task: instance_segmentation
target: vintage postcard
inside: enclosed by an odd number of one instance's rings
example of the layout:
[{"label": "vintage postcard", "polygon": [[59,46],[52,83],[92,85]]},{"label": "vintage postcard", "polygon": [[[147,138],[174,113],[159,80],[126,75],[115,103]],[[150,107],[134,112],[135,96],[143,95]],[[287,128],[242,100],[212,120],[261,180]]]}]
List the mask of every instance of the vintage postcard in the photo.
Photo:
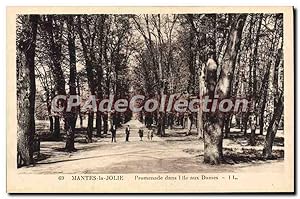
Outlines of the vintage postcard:
[{"label": "vintage postcard", "polygon": [[294,52],[293,7],[7,7],[7,192],[12,193],[231,193],[294,192]]}]

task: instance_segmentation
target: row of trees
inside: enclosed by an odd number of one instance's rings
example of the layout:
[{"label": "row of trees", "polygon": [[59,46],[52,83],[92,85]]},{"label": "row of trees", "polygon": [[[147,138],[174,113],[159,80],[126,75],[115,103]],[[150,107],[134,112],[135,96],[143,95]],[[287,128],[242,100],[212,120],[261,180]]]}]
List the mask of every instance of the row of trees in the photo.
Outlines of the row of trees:
[{"label": "row of trees", "polygon": [[[32,152],[25,149],[32,145],[34,133],[35,98],[36,82],[40,92],[38,92],[39,102],[44,103],[44,110],[48,110],[46,114],[49,119],[50,132],[53,134],[53,138],[58,140],[62,138],[60,130],[61,128],[61,119],[63,119],[64,128],[66,135],[66,150],[71,152],[75,150],[74,143],[74,136],[77,117],[79,116],[81,127],[83,122],[83,116],[77,108],[68,113],[59,114],[51,112],[51,100],[57,95],[75,95],[86,96],[91,94],[96,95],[98,99],[103,99],[113,93],[116,97],[125,97],[128,95],[129,81],[127,74],[129,57],[132,51],[132,35],[128,17],[120,15],[82,15],[78,16],[72,15],[19,15],[17,21],[17,66],[18,88],[18,118],[25,118],[19,121],[25,124],[20,124],[18,130],[20,133],[18,144],[18,151],[27,166],[32,162]],[[97,135],[100,136],[102,131],[107,134],[109,122],[111,115],[108,113],[96,113],[96,123]],[[94,118],[95,113],[91,111],[87,113],[88,115],[87,136],[89,142],[92,142]],[[29,91],[31,95],[29,104],[24,103],[23,98],[30,97],[25,94]],[[25,115],[23,106],[27,107],[30,103],[31,112]],[[115,114],[113,120],[116,124],[120,123],[120,115]],[[30,74],[31,79],[23,81],[22,77]],[[24,61],[21,59],[30,59],[30,63]],[[22,71],[34,67],[29,71]],[[29,125],[27,129],[22,126]],[[31,47],[29,50],[27,46]],[[23,145],[24,141],[26,146]]]},{"label": "row of trees", "polygon": [[[138,61],[135,74],[140,76],[135,83],[136,90],[150,96],[169,94],[183,94],[187,96],[207,95],[211,98],[217,96],[220,100],[230,98],[234,99],[243,97],[252,101],[254,107],[245,113],[228,113],[216,112],[204,113],[200,110],[197,115],[187,112],[188,127],[189,131],[194,120],[200,137],[204,138],[204,161],[213,164],[219,164],[223,159],[222,147],[223,137],[228,137],[232,123],[233,118],[246,136],[247,129],[251,128],[251,134],[249,140],[250,145],[255,145],[256,130],[258,126],[261,136],[266,129],[267,131],[263,154],[267,158],[271,157],[272,145],[275,135],[280,123],[283,112],[283,55],[282,51],[283,39],[283,18],[281,14],[190,14],[188,15],[143,15],[133,16],[134,23],[144,45],[136,56]],[[170,126],[169,121],[175,121],[167,117],[174,117],[175,114],[170,113],[158,112],[158,134],[163,135],[165,126]]]},{"label": "row of trees", "polygon": [[[51,99],[57,95],[95,95],[101,100],[114,93],[116,99],[129,97],[133,94],[142,94],[160,99],[162,95],[178,94],[183,97],[201,96],[206,95],[213,99],[217,94],[219,99],[246,97],[254,103],[253,109],[245,113],[227,113],[217,112],[203,113],[200,109],[197,114],[187,113],[189,133],[193,123],[196,124],[199,137],[204,139],[204,162],[217,165],[223,161],[223,138],[228,136],[234,118],[245,135],[249,125],[251,129],[250,144],[255,146],[256,128],[262,134],[267,129],[265,145],[263,155],[267,158],[271,156],[273,142],[283,114],[283,14],[189,14],[185,15],[169,14],[146,14],[144,15],[19,15],[17,19],[17,75],[18,121],[18,152],[26,165],[33,163],[32,143],[35,130],[35,122],[36,98],[45,108],[50,125],[50,130],[56,140],[61,138],[61,130],[60,118],[63,118],[66,135],[66,151],[75,151],[74,142],[75,126],[78,117],[82,128],[83,116],[78,107],[70,113],[57,114],[51,113]],[[100,136],[108,131],[110,121],[118,126],[122,121],[130,119],[130,112],[123,116],[119,113],[95,113],[87,112],[88,120],[86,131],[89,142],[92,142],[94,122],[96,117],[96,135]],[[157,110],[154,114],[145,115],[145,121],[157,121],[157,135],[165,136],[165,128],[172,125],[178,115]]]}]

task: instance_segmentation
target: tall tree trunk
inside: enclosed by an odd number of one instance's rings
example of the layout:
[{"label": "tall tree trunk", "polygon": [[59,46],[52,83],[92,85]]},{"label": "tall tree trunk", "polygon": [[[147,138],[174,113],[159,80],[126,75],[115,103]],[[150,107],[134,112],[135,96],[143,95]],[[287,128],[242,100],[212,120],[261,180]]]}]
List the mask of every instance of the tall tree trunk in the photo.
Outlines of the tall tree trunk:
[{"label": "tall tree trunk", "polygon": [[[65,84],[65,80],[63,72],[61,65],[62,57],[62,39],[61,28],[61,24],[59,24],[55,18],[55,16],[50,15],[46,15],[44,22],[45,24],[45,30],[47,34],[49,41],[49,55],[52,61],[51,68],[52,73],[55,84],[55,90],[57,95],[66,95]],[[54,132],[54,138],[59,140],[60,136],[60,124],[59,115],[55,116]],[[64,102],[57,102],[61,104]]]},{"label": "tall tree trunk", "polygon": [[[76,95],[76,74],[77,76],[76,67],[76,53],[74,28],[74,24],[73,17],[69,14],[66,18],[68,33],[68,44],[69,58],[70,72],[69,79],[70,95]],[[65,113],[66,115],[65,119],[66,127],[66,136],[67,134],[66,140],[66,144],[65,149],[70,152],[75,150],[74,141],[76,120],[77,118],[76,113],[77,109],[73,107],[70,113]]]},{"label": "tall tree trunk", "polygon": [[108,133],[108,115],[107,114],[103,114],[102,119],[103,117],[103,133],[106,134]]},{"label": "tall tree trunk", "polygon": [[55,139],[59,139],[60,137],[60,121],[59,116],[54,116],[54,123],[53,138]]},{"label": "tall tree trunk", "polygon": [[264,91],[263,97],[262,95],[263,99],[261,109],[259,115],[259,134],[262,135],[263,135],[264,127],[264,116],[266,104],[267,99],[266,99],[267,97]]},{"label": "tall tree trunk", "polygon": [[242,117],[243,127],[242,129],[245,137],[246,137],[248,128],[248,113],[243,113]]},{"label": "tall tree trunk", "polygon": [[97,136],[100,137],[101,137],[102,127],[102,120],[101,113],[97,113],[96,122]]},{"label": "tall tree trunk", "polygon": [[283,94],[281,94],[276,105],[275,104],[275,108],[273,116],[270,122],[268,127],[264,145],[263,154],[264,157],[267,158],[271,158],[272,156],[272,147],[276,134],[280,121],[284,109],[283,102]]},{"label": "tall tree trunk", "polygon": [[266,158],[271,158],[272,156],[272,147],[278,127],[280,122],[284,107],[283,100],[284,100],[283,93],[279,94],[278,84],[279,74],[279,69],[282,57],[282,52],[283,42],[281,42],[281,47],[277,50],[276,54],[276,58],[274,68],[272,71],[274,79],[273,78],[273,83],[274,103],[274,112],[271,120],[268,127],[264,146],[263,155]]},{"label": "tall tree trunk", "polygon": [[[190,52],[190,61],[189,65],[190,71],[192,74],[193,79],[195,79],[195,75],[193,73],[195,73],[194,60],[193,54],[194,36],[196,40],[196,42],[197,50],[195,54],[196,64],[197,67],[199,67],[199,72],[198,76],[199,84],[199,95],[200,103],[203,101],[203,97],[206,92],[205,83],[204,70],[205,72],[205,62],[206,62],[204,54],[205,54],[204,49],[208,46],[206,46],[208,42],[207,41],[206,34],[203,33],[198,31],[197,28],[194,23],[194,15],[188,13],[187,18],[190,24],[191,30],[189,48]],[[203,138],[204,136],[204,119],[203,108],[200,104],[199,111],[198,109],[197,116],[197,130],[198,138]],[[216,15],[210,15],[209,17],[215,29],[216,19]],[[209,49],[215,52],[215,47],[216,47],[214,42],[212,42],[210,46],[209,44]],[[215,32],[213,34],[215,37]],[[194,84],[194,81],[191,82]]]},{"label": "tall tree trunk", "polygon": [[[80,128],[83,128],[83,118],[81,112],[80,105],[78,108],[80,123]],[[77,90],[78,96],[81,96],[80,87],[79,77],[77,77]]]},{"label": "tall tree trunk", "polygon": [[[253,52],[252,42],[246,42],[246,48],[251,49],[246,51],[247,57],[249,53],[250,60],[248,64],[249,68],[249,74],[248,87],[247,91],[250,96],[252,96],[253,80],[252,76],[253,64],[252,62]],[[250,41],[254,40],[253,37],[254,33],[253,32],[253,26],[255,22],[255,19],[253,14],[250,14],[249,29],[249,36],[246,38]],[[244,127],[243,128],[245,138],[247,135],[248,125],[249,121],[249,117],[251,113],[249,111],[243,114],[243,123]]]},{"label": "tall tree trunk", "polygon": [[230,134],[230,129],[232,116],[228,114],[225,118],[224,123],[224,135],[225,133],[224,137],[227,138],[228,138],[229,132]]},{"label": "tall tree trunk", "polygon": [[[88,83],[91,94],[91,95],[95,95],[96,94],[96,90],[94,70],[96,61],[95,58],[95,54],[93,50],[94,40],[91,38],[87,38],[93,40],[86,42],[86,38],[84,38],[83,33],[81,20],[82,16],[78,16],[78,31],[80,39],[82,45],[83,53],[85,60],[86,68]],[[87,131],[88,141],[92,143],[93,127],[94,114],[95,113],[91,112],[88,115],[88,124]],[[89,25],[86,19],[85,20],[85,21],[87,29],[89,29]]]},{"label": "tall tree trunk", "polygon": [[[160,18],[160,14],[158,14],[158,24],[157,28],[158,34],[158,44],[159,42],[158,50],[159,48],[158,57],[158,63],[159,81],[159,90],[160,100],[165,93],[166,87],[166,82],[164,78],[163,64],[162,55],[163,57],[162,48],[162,41],[160,29],[161,23]],[[165,136],[165,110],[161,111],[159,111],[158,118],[158,129],[157,134],[163,136]]]},{"label": "tall tree trunk", "polygon": [[18,105],[17,114],[18,118],[17,137],[17,153],[20,160],[18,166],[22,166],[22,161],[24,165],[27,165],[34,163],[33,156],[33,150],[32,145],[35,132],[35,120],[34,116],[36,83],[35,82],[35,65],[34,61],[35,55],[36,40],[38,20],[39,19],[38,15],[26,15],[24,21],[27,24],[23,24],[22,30],[17,48],[17,97]]},{"label": "tall tree trunk", "polygon": [[87,130],[88,142],[90,143],[92,142],[93,132],[94,115],[94,112],[89,112],[88,115],[88,125]]},{"label": "tall tree trunk", "polygon": [[[230,98],[230,87],[233,77],[235,66],[236,59],[239,48],[241,42],[242,32],[245,22],[247,15],[242,14],[237,16],[236,20],[233,23],[230,32],[230,39],[224,55],[223,62],[221,69],[219,80],[215,88],[212,86],[216,84],[216,63],[212,60],[208,63],[207,68],[207,72],[211,74],[212,79],[208,79],[209,95],[211,95],[213,90],[215,90],[215,94],[218,95],[220,100]],[[224,123],[225,113],[218,111],[217,113],[209,112],[207,120],[206,128],[204,136],[204,162],[210,164],[220,164],[223,160],[223,135],[222,131]],[[214,63],[211,66],[210,63]]]},{"label": "tall tree trunk", "polygon": [[[203,108],[200,104],[197,116],[197,130],[198,138],[203,138],[204,134],[204,130],[203,115]],[[204,72],[205,64],[201,64],[200,68],[199,81],[199,98],[201,103],[203,101],[203,97],[205,92],[205,85]],[[199,61],[200,63],[200,60]]]},{"label": "tall tree trunk", "polygon": [[[267,101],[267,97],[269,85],[270,69],[271,71],[272,65],[273,57],[279,57],[274,54],[278,52],[275,49],[277,42],[276,37],[276,33],[273,34],[275,34],[272,39],[272,45],[270,51],[272,53],[270,57],[269,55],[269,59],[264,77],[262,81],[261,91],[262,103],[260,111],[260,117],[259,121],[260,129],[260,135],[263,135],[264,125],[264,115]],[[275,18],[275,21],[274,30],[276,30],[278,25],[277,22],[280,17],[280,14],[277,14]],[[278,60],[274,61],[277,62]],[[280,62],[280,59],[279,60]],[[275,64],[276,66],[276,63]]]},{"label": "tall tree trunk", "polygon": [[[260,14],[259,16],[258,27],[257,29],[255,41],[254,48],[252,56],[252,61],[251,65],[253,64],[252,72],[251,70],[250,72],[252,75],[253,80],[252,81],[251,98],[254,105],[254,112],[257,112],[256,111],[257,93],[256,94],[257,84],[256,72],[257,68],[257,57],[259,40],[260,36],[260,32],[262,23],[263,14]],[[250,145],[254,146],[255,145],[256,119],[256,115],[257,114],[253,113],[251,117],[251,128],[250,141]]]},{"label": "tall tree trunk", "polygon": [[[102,15],[100,18],[99,31],[99,42],[98,44],[100,48],[99,59],[98,63],[99,63],[98,67],[96,68],[97,76],[97,94],[98,100],[102,100],[103,96],[102,82],[103,80],[103,68],[102,70],[103,61],[102,57],[104,52],[107,50],[105,48],[103,51],[104,45],[103,46],[104,34],[104,26],[105,24],[106,16]],[[101,112],[97,112],[96,117],[96,122],[97,136],[100,137],[101,137],[102,125],[102,121]]]},{"label": "tall tree trunk", "polygon": [[[222,158],[222,145],[219,144],[223,142],[219,139],[222,139],[221,135],[219,135],[221,130],[223,129],[219,129],[219,131],[215,132],[217,129],[215,128],[217,119],[214,113],[209,112],[207,113],[206,114],[206,120],[204,126],[204,161],[205,163],[214,164],[218,164],[221,162]],[[207,93],[210,99],[213,99],[214,95],[215,88],[217,83],[217,65],[213,58],[209,58],[206,67],[206,81]]]},{"label": "tall tree trunk", "polygon": [[49,125],[50,133],[53,134],[54,127],[54,123],[53,118],[52,116],[49,116]]},{"label": "tall tree trunk", "polygon": [[47,108],[49,120],[49,129],[51,134],[53,135],[54,125],[53,116],[52,118],[51,111],[51,103],[49,95],[49,94],[48,90],[46,94],[47,96],[47,100],[46,98],[47,104]]}]

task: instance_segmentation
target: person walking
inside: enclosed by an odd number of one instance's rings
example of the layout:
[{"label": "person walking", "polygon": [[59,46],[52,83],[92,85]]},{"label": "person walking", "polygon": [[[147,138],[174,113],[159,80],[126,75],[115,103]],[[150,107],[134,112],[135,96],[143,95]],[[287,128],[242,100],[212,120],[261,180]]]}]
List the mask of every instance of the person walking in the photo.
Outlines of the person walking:
[{"label": "person walking", "polygon": [[138,132],[140,139],[140,141],[144,141],[142,140],[143,138],[143,129],[141,127]]},{"label": "person walking", "polygon": [[148,128],[147,136],[148,140],[152,140],[153,136],[153,130],[150,128]]},{"label": "person walking", "polygon": [[150,139],[152,142],[154,132],[153,129],[150,129]]},{"label": "person walking", "polygon": [[110,142],[116,142],[116,128],[114,124],[111,129],[112,141]]},{"label": "person walking", "polygon": [[125,131],[126,140],[124,141],[129,142],[130,128],[130,126],[128,125],[125,130]]}]

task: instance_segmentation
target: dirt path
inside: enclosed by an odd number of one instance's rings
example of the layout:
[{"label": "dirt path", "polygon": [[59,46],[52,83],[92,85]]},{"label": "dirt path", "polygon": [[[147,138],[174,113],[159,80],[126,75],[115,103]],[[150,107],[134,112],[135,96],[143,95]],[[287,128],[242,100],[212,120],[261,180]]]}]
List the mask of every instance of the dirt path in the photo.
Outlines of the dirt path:
[{"label": "dirt path", "polygon": [[269,167],[276,171],[280,172],[283,168],[282,162],[263,162],[256,164],[241,164],[216,166],[206,165],[202,163],[203,159],[203,141],[197,140],[195,136],[183,137],[179,136],[162,138],[155,136],[152,141],[147,139],[147,133],[146,131],[142,142],[138,136],[137,129],[131,129],[130,142],[125,142],[124,128],[117,131],[117,143],[111,143],[111,137],[99,138],[96,142],[87,144],[81,143],[74,144],[79,151],[69,154],[61,150],[64,146],[65,142],[41,142],[41,154],[46,158],[40,161],[33,167],[24,167],[17,170],[21,173],[51,174],[52,173],[151,173],[174,173],[219,172],[246,172],[250,169],[256,172],[265,167]]}]

